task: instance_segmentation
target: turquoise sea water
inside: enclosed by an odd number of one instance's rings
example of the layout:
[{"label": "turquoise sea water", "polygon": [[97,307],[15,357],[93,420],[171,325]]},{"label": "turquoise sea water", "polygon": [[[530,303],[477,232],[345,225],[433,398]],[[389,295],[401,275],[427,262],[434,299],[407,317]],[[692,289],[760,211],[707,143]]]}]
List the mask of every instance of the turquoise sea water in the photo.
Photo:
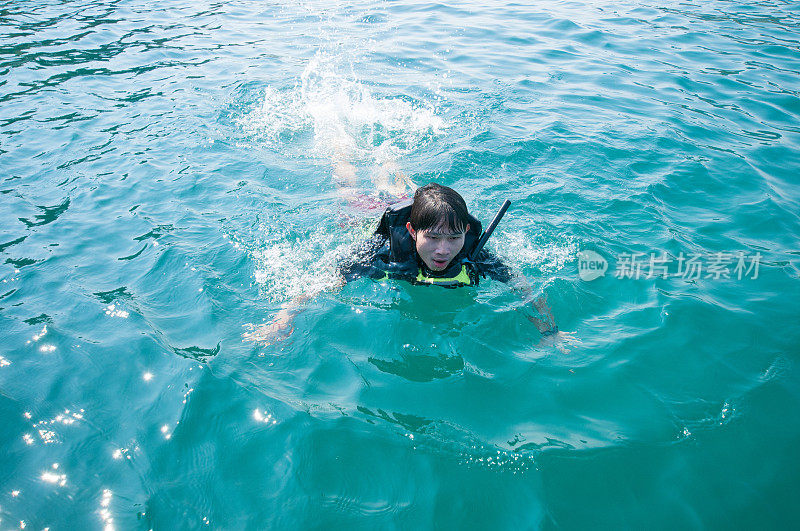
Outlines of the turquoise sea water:
[{"label": "turquoise sea water", "polygon": [[[798,266],[800,262],[800,6],[790,1],[496,2],[323,2],[25,0],[0,3],[0,528],[53,529],[390,529],[793,528],[800,522]],[[487,222],[505,197],[514,203],[489,244],[548,298],[560,326],[582,340],[566,353],[544,345],[504,285],[485,281],[478,289],[448,290],[362,280],[307,301],[290,337],[269,346],[242,339],[253,326],[269,322],[282,303],[308,290],[332,286],[336,257],[370,232],[378,213],[374,183],[397,170],[418,184],[433,181],[461,190],[474,214]],[[708,269],[719,252],[745,256],[749,274],[714,275],[678,275],[675,261],[667,278],[622,275],[625,256],[695,256]],[[341,160],[354,166],[363,203],[342,201],[333,172]],[[587,282],[578,276],[578,252],[593,251],[609,263],[605,276]]]}]

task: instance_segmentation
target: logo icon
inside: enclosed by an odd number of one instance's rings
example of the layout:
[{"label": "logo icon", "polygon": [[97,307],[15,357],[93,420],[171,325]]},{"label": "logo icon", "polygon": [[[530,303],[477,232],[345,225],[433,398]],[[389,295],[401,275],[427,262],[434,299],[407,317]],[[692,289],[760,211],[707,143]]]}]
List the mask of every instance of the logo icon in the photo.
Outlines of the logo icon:
[{"label": "logo icon", "polygon": [[578,261],[578,272],[581,279],[585,281],[590,281],[604,275],[608,268],[608,263],[606,259],[597,252],[590,250],[584,250],[577,253]]}]

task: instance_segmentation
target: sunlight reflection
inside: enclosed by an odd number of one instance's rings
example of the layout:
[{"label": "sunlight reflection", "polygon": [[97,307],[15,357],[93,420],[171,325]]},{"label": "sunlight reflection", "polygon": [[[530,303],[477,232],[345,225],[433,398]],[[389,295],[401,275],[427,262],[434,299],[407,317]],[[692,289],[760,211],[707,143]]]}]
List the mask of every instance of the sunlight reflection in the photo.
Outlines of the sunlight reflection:
[{"label": "sunlight reflection", "polygon": [[113,523],[113,519],[110,512],[109,508],[113,494],[110,489],[104,489],[103,492],[100,504],[101,506],[99,513],[104,523],[104,531],[113,531],[114,528]]},{"label": "sunlight reflection", "polygon": [[130,313],[124,310],[116,309],[116,304],[111,304],[105,308],[105,314],[113,317],[128,318]]},{"label": "sunlight reflection", "polygon": [[273,416],[273,415],[265,411],[263,412],[258,409],[255,409],[253,414],[253,418],[258,422],[269,424],[276,424],[277,420]]},{"label": "sunlight reflection", "polygon": [[55,485],[62,486],[66,486],[67,478],[66,474],[60,474],[56,472],[59,468],[59,464],[55,462],[52,466],[53,471],[46,471],[41,474],[41,480]]},{"label": "sunlight reflection", "polygon": [[[77,421],[83,420],[85,410],[73,411],[66,409],[63,412],[48,420],[41,420],[31,425],[37,432],[43,443],[48,444],[58,442],[57,438],[58,434],[49,427],[58,424],[67,426],[73,424]],[[28,445],[33,444],[34,440],[29,434],[24,434],[23,438]],[[27,412],[23,415],[27,418],[31,418],[31,414]]]}]

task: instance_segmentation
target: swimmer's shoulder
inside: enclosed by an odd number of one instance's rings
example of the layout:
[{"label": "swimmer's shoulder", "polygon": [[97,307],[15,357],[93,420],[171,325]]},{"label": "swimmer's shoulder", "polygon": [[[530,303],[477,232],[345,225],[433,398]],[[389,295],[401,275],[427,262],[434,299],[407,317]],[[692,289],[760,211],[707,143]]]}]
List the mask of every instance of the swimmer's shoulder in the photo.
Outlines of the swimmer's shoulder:
[{"label": "swimmer's shoulder", "polygon": [[505,283],[510,282],[514,276],[513,270],[504,260],[494,253],[484,248],[480,252],[473,262],[481,276],[488,277],[494,280]]}]

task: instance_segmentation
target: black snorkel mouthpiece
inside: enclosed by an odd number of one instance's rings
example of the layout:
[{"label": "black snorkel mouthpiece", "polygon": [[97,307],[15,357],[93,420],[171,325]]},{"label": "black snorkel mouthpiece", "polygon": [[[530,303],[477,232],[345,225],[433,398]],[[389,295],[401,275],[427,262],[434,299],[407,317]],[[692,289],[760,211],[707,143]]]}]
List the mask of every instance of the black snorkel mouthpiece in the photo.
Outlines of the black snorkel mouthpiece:
[{"label": "black snorkel mouthpiece", "polygon": [[474,262],[477,258],[491,235],[503,216],[511,205],[511,201],[506,199],[493,219],[481,236],[473,251],[468,257],[470,261]]}]

